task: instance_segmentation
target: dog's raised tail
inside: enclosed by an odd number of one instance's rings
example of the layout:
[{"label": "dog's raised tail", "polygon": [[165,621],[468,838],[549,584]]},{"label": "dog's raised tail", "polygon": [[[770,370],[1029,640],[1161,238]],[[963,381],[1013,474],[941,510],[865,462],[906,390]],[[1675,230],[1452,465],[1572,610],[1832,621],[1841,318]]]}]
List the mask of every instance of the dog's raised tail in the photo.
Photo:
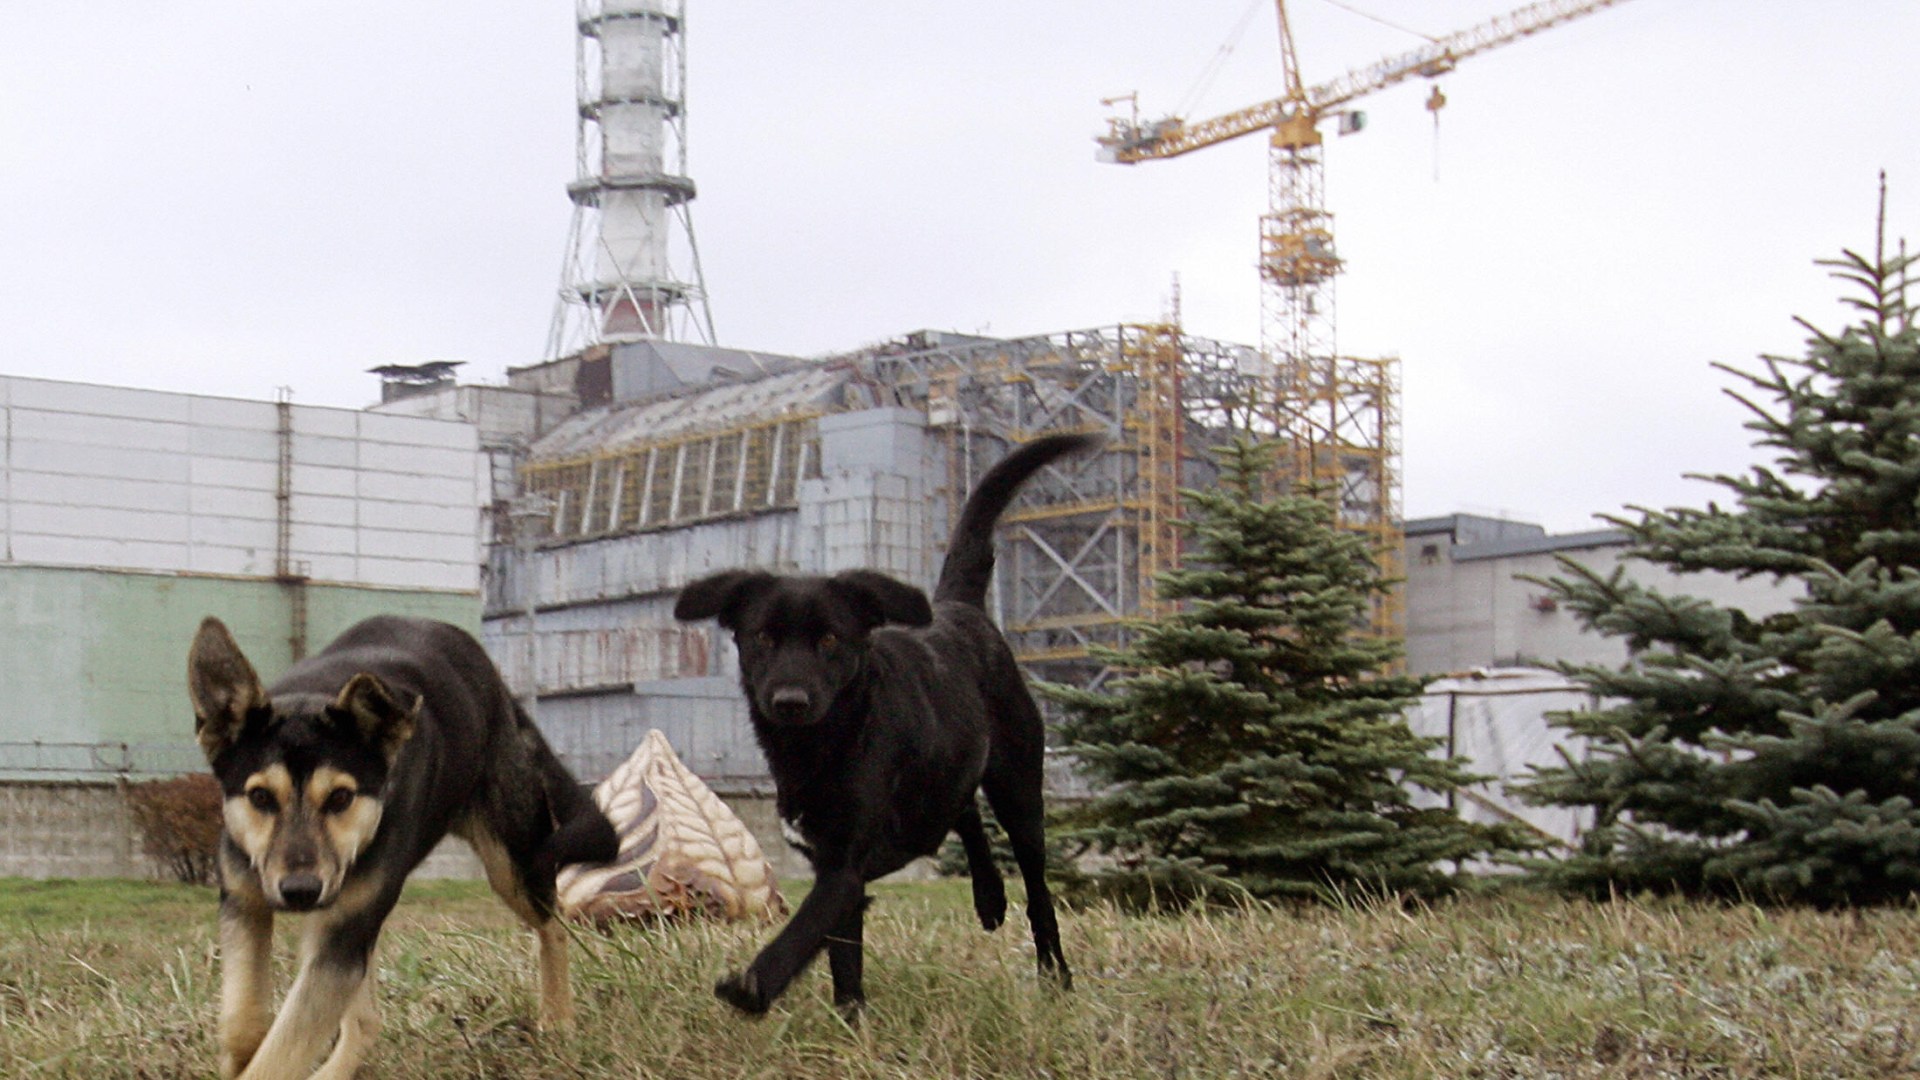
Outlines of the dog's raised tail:
[{"label": "dog's raised tail", "polygon": [[1068,454],[1088,452],[1104,444],[1106,437],[1096,434],[1063,434],[1046,436],[1022,445],[993,466],[980,480],[962,508],[952,534],[934,595],[935,601],[957,601],[983,608],[994,565],[993,531],[996,523],[1024,482],[1050,462]]}]

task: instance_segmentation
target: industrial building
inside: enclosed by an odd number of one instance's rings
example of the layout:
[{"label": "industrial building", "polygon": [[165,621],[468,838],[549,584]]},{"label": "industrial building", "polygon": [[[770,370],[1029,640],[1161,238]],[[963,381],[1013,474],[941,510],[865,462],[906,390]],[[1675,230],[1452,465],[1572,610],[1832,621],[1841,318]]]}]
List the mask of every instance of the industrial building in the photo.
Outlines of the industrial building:
[{"label": "industrial building", "polygon": [[1520,822],[1558,843],[1575,844],[1592,817],[1588,809],[1529,805],[1507,793],[1504,783],[1584,752],[1552,724],[1554,713],[1589,707],[1593,700],[1583,687],[1553,666],[1560,663],[1622,665],[1631,659],[1624,639],[1589,633],[1541,581],[1571,576],[1559,560],[1565,557],[1602,576],[1618,572],[1624,579],[1671,596],[1698,597],[1760,617],[1791,609],[1798,587],[1762,577],[1742,579],[1723,574],[1679,575],[1629,556],[1629,535],[1615,528],[1551,536],[1540,526],[1470,513],[1406,521],[1406,666],[1411,673],[1433,677],[1407,718],[1414,732],[1438,739],[1448,755],[1463,757],[1495,780],[1458,793],[1451,801],[1467,820]]},{"label": "industrial building", "polygon": [[1110,439],[1102,453],[1053,467],[1030,483],[1004,521],[993,606],[1017,653],[1040,677],[1087,683],[1103,677],[1089,647],[1122,641],[1128,620],[1157,611],[1153,578],[1177,559],[1181,487],[1205,484],[1215,466],[1208,451],[1260,416],[1248,407],[1271,375],[1255,350],[1180,334],[1169,326],[1118,325],[1014,340],[922,332],[845,355],[814,361],[665,341],[624,342],[511,373],[510,389],[573,392],[581,409],[547,432],[525,432],[520,499],[495,515],[502,539],[490,546],[484,638],[513,686],[524,694],[559,751],[586,776],[606,771],[653,727],[661,728],[693,768],[725,790],[764,786],[764,771],[730,675],[730,644],[710,626],[682,626],[670,617],[674,591],[702,573],[742,565],[815,572],[870,566],[929,587],[939,564],[951,514],[976,477],[1011,446],[1044,431],[1099,431]]},{"label": "industrial building", "polygon": [[97,806],[117,800],[113,781],[203,771],[186,692],[185,652],[200,619],[212,613],[227,621],[265,679],[367,614],[401,611],[479,627],[479,534],[484,480],[470,425],[342,410],[0,376],[0,684],[7,688],[0,720],[0,872],[66,876],[141,872],[128,836],[101,827]]},{"label": "industrial building", "polygon": [[1646,562],[1627,558],[1629,536],[1613,528],[1550,536],[1541,526],[1474,514],[1457,514],[1406,521],[1407,668],[1411,673],[1438,676],[1556,662],[1622,664],[1629,659],[1624,641],[1584,632],[1573,613],[1561,607],[1540,580],[1568,576],[1558,559],[1564,555],[1603,575],[1619,570],[1627,579],[1669,595],[1691,596],[1741,608],[1755,619],[1792,609],[1796,588],[1763,577],[1740,579],[1721,574],[1677,575]]}]

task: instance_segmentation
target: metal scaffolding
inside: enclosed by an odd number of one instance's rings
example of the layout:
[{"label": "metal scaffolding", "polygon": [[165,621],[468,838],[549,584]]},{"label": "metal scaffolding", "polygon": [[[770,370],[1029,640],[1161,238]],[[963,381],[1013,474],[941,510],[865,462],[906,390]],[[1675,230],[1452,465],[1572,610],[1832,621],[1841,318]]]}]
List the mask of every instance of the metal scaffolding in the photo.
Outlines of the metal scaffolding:
[{"label": "metal scaffolding", "polygon": [[[927,345],[910,341],[859,355],[877,383],[892,385],[903,399],[922,401],[948,464],[934,502],[949,514],[982,468],[1014,445],[1048,431],[1101,431],[1111,439],[1103,454],[1062,462],[1035,479],[1003,520],[997,614],[1019,657],[1041,677],[1089,686],[1105,674],[1092,648],[1124,644],[1130,620],[1161,613],[1155,578],[1179,564],[1183,489],[1204,486],[1217,474],[1210,450],[1242,432],[1281,441],[1283,480],[1297,489],[1311,487],[1335,501],[1342,526],[1364,535],[1388,578],[1398,578],[1397,439],[1392,362],[1343,360],[1328,378],[1269,363],[1256,350],[1183,334],[1173,325],[1148,323],[1014,340],[973,340]],[[1402,620],[1397,590],[1379,600],[1370,630],[1398,637]]]},{"label": "metal scaffolding", "polygon": [[[1207,487],[1218,474],[1211,450],[1243,432],[1282,443],[1277,489],[1313,490],[1335,503],[1341,525],[1365,537],[1388,578],[1399,577],[1394,365],[1389,361],[1342,360],[1330,365],[1273,364],[1257,350],[1184,334],[1173,324],[1122,325],[1009,340],[923,333],[765,378],[580,416],[549,439],[521,469],[525,488],[555,505],[548,542],[575,542],[799,507],[801,479],[821,476],[819,416],[885,404],[925,412],[927,459],[890,466],[924,479],[926,536],[945,537],[958,507],[982,472],[1014,446],[1048,432],[1099,431],[1110,440],[1101,453],[1059,461],[1031,480],[1002,519],[996,586],[990,602],[1018,657],[1043,679],[1094,686],[1107,672],[1095,649],[1125,645],[1132,621],[1164,612],[1156,578],[1180,564],[1184,489]],[[1381,600],[1372,614],[1372,632],[1398,637],[1402,620],[1397,590]]]}]

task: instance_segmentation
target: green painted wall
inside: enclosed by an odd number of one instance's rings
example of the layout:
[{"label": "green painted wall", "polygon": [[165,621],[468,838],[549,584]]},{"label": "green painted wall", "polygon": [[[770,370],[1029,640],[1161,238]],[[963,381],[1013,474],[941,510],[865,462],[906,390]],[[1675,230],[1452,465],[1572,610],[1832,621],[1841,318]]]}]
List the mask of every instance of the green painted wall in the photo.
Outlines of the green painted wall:
[{"label": "green painted wall", "polygon": [[[0,743],[192,743],[193,720],[185,689],[185,657],[199,622],[210,613],[224,620],[265,681],[270,681],[291,663],[288,587],[264,580],[0,565]],[[307,589],[309,652],[317,650],[352,623],[373,614],[392,613],[438,618],[478,633],[482,602],[477,594],[309,585]],[[0,772],[6,769],[7,755],[0,748]]]}]

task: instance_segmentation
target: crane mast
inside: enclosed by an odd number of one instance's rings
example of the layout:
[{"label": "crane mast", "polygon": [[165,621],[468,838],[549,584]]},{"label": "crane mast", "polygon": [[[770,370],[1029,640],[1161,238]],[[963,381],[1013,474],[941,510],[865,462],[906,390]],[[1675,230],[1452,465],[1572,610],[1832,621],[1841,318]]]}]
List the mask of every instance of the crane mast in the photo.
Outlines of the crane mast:
[{"label": "crane mast", "polygon": [[[1262,279],[1261,346],[1273,371],[1274,391],[1263,418],[1269,433],[1281,443],[1294,483],[1317,489],[1332,500],[1342,526],[1367,538],[1387,578],[1397,578],[1403,542],[1398,497],[1398,371],[1395,359],[1342,357],[1338,354],[1333,282],[1342,269],[1325,200],[1322,120],[1339,114],[1343,132],[1359,130],[1360,115],[1340,109],[1359,98],[1417,76],[1433,78],[1451,71],[1460,61],[1620,3],[1626,0],[1544,0],[1308,88],[1301,75],[1285,0],[1276,0],[1284,92],[1271,100],[1189,124],[1177,115],[1141,122],[1134,94],[1108,99],[1133,103],[1132,115],[1108,120],[1108,131],[1096,139],[1102,161],[1124,164],[1172,158],[1260,131],[1269,131],[1268,210],[1260,219],[1258,268]],[[1371,618],[1374,633],[1398,637],[1404,632],[1396,593],[1379,600]],[[1436,90],[1428,109],[1445,103]]]}]

